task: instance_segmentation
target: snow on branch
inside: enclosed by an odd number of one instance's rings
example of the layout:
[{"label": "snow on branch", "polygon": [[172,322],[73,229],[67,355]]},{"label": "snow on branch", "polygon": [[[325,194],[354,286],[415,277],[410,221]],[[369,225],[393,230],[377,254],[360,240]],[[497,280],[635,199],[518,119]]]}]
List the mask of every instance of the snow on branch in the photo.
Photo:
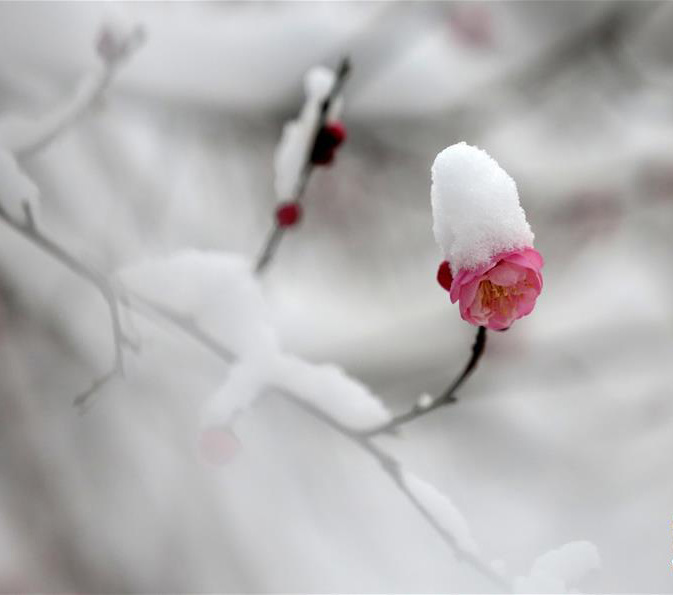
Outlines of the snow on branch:
[{"label": "snow on branch", "polygon": [[208,329],[212,336],[225,343],[233,359],[244,359],[249,353],[277,350],[275,333],[271,327],[270,318],[261,288],[251,271],[249,262],[240,256],[222,252],[189,249],[175,253],[167,257],[148,258],[119,270],[116,277],[130,298],[159,306],[184,322],[188,321],[202,329]]},{"label": "snow on branch", "polygon": [[279,388],[314,406],[348,428],[359,431],[378,426],[390,420],[390,414],[370,390],[336,366],[312,364],[282,351],[275,330],[271,324],[261,287],[250,266],[243,258],[231,254],[190,250],[162,259],[150,259],[120,271],[118,277],[123,287],[122,293],[169,310],[171,319],[189,323],[192,331],[201,332],[206,328],[215,337],[225,343],[227,352],[234,354],[230,361],[233,365],[226,381],[204,408],[204,425],[218,425],[229,423],[234,414],[248,407],[269,387]]},{"label": "snow on branch", "polygon": [[447,496],[438,491],[435,487],[407,471],[402,471],[401,476],[402,480],[407,488],[416,498],[423,509],[436,520],[441,527],[455,542],[458,551],[472,556],[479,556],[479,548],[471,533],[467,521]]},{"label": "snow on branch", "polygon": [[343,106],[342,90],[351,68],[349,58],[344,58],[335,72],[323,67],[315,67],[308,72],[305,78],[306,101],[297,119],[286,124],[274,157],[276,195],[279,202],[275,214],[275,221],[255,265],[255,272],[262,273],[273,257],[286,230],[298,224],[302,217],[301,202],[313,168],[317,166],[327,166],[333,162],[336,149],[342,145],[346,137],[345,127],[336,119]]},{"label": "snow on branch", "polygon": [[[296,200],[303,171],[310,160],[311,153],[320,122],[321,109],[324,101],[328,99],[337,79],[335,72],[323,66],[317,66],[308,71],[304,79],[305,102],[297,118],[285,124],[280,141],[277,147],[274,160],[275,178],[275,187],[277,198],[280,202]],[[338,118],[343,106],[343,100],[340,93],[331,99],[324,121],[329,122]]]},{"label": "snow on branch", "polygon": [[25,157],[45,147],[69,127],[93,105],[97,102],[109,86],[120,65],[124,63],[143,43],[145,34],[141,26],[135,23],[115,22],[108,22],[100,28],[96,45],[97,53],[100,61],[93,70],[85,75],[67,98],[45,113],[34,117],[12,113],[0,116],[0,146],[20,157]]},{"label": "snow on branch", "polygon": [[596,546],[588,541],[577,541],[568,543],[555,550],[550,551],[538,557],[534,562],[528,576],[517,578],[514,583],[515,593],[539,593],[543,592],[566,593],[577,585],[589,572],[600,568],[601,562]]},{"label": "snow on branch", "polygon": [[329,416],[343,426],[357,432],[363,432],[389,422],[391,418],[390,413],[380,400],[363,384],[350,376],[337,366],[330,364],[313,364],[291,355],[285,355],[276,363],[273,385],[292,394]]}]

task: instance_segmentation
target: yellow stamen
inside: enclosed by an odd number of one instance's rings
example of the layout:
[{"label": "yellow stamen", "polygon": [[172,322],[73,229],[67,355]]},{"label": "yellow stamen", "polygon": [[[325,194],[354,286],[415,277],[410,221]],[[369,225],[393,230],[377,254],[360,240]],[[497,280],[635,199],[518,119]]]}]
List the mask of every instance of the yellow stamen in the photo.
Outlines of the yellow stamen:
[{"label": "yellow stamen", "polygon": [[478,291],[481,303],[483,308],[491,312],[496,312],[501,315],[505,316],[509,316],[514,306],[514,298],[520,294],[519,290],[516,286],[512,287],[505,287],[494,284],[490,280],[485,280],[480,283]]}]

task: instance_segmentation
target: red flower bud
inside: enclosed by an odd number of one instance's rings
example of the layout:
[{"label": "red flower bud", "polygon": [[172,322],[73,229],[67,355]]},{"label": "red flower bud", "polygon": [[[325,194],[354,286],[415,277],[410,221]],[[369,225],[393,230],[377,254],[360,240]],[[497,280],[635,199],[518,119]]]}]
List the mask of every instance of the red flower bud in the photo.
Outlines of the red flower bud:
[{"label": "red flower bud", "polygon": [[296,224],[300,221],[302,214],[302,208],[297,202],[286,202],[279,205],[276,210],[276,218],[277,224],[281,227],[290,227]]},{"label": "red flower bud", "polygon": [[337,121],[329,123],[323,129],[326,135],[330,137],[335,148],[340,146],[345,141],[347,136],[345,127],[342,122]]},{"label": "red flower bud", "polygon": [[311,162],[315,165],[324,165],[329,164],[334,160],[335,150],[346,140],[346,130],[342,123],[335,121],[323,126],[318,135],[311,155]]},{"label": "red flower bud", "polygon": [[443,261],[440,265],[437,274],[437,281],[446,291],[450,291],[450,289],[453,279],[451,271],[449,261]]}]

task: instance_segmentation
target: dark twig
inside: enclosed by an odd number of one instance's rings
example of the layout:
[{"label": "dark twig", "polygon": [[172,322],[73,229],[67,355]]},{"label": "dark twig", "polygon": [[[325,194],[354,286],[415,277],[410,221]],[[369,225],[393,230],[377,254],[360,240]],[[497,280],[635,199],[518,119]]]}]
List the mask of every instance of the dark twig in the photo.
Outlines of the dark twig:
[{"label": "dark twig", "polygon": [[[346,57],[341,60],[334,83],[327,97],[323,100],[313,133],[313,138],[295,189],[295,195],[293,201],[299,203],[303,199],[307,185],[314,167],[312,157],[321,131],[326,123],[330,107],[341,92],[351,68],[350,60]],[[255,273],[261,274],[272,259],[278,248],[286,229],[275,222],[255,265]]]},{"label": "dark twig", "polygon": [[82,414],[87,411],[91,403],[91,398],[97,391],[119,375],[121,372],[115,365],[113,368],[95,380],[87,390],[79,394],[73,401],[73,406],[78,409],[79,413]]},{"label": "dark twig", "polygon": [[395,417],[389,422],[378,428],[365,432],[364,435],[369,436],[373,436],[385,433],[391,433],[400,426],[408,422],[416,419],[442,406],[456,402],[458,398],[454,395],[467,379],[476,367],[480,359],[484,352],[486,343],[486,327],[480,326],[477,332],[475,340],[472,348],[472,353],[470,358],[462,372],[440,396],[426,404],[420,403],[416,403],[412,409],[407,412]]},{"label": "dark twig", "polygon": [[259,257],[255,266],[255,273],[259,274],[262,272],[271,259],[277,248],[282,238],[285,228],[281,227],[276,221],[270,232],[261,254]]}]

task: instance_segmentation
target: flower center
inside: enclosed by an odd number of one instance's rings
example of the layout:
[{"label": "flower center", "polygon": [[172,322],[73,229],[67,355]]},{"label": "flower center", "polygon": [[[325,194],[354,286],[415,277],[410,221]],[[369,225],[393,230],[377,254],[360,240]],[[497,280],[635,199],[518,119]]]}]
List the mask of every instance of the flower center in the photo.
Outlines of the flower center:
[{"label": "flower center", "polygon": [[482,307],[492,313],[496,313],[505,316],[509,316],[514,308],[515,299],[520,293],[517,287],[506,287],[494,284],[488,280],[483,280],[479,286],[479,290]]}]

